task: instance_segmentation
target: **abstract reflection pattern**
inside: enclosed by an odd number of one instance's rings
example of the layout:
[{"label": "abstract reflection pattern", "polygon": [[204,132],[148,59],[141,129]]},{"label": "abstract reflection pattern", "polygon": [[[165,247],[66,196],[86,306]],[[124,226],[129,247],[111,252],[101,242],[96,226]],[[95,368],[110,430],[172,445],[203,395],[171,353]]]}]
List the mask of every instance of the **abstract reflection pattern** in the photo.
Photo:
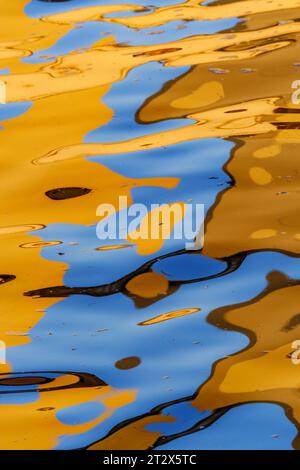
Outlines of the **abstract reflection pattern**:
[{"label": "abstract reflection pattern", "polygon": [[[300,138],[300,106],[292,102],[293,82],[300,79],[300,0],[157,0],[151,1],[78,0],[60,1],[24,0],[0,1],[1,165],[0,283],[1,299],[0,341],[6,345],[6,363],[0,363],[0,449],[300,449],[300,366],[292,361],[295,342],[300,341],[300,203],[298,157]],[[181,240],[136,241],[129,232],[127,240],[99,240],[96,235],[97,207],[102,203],[118,205],[119,196],[126,196],[129,204],[182,204],[191,201],[205,205],[205,232],[203,249],[189,252]]]}]

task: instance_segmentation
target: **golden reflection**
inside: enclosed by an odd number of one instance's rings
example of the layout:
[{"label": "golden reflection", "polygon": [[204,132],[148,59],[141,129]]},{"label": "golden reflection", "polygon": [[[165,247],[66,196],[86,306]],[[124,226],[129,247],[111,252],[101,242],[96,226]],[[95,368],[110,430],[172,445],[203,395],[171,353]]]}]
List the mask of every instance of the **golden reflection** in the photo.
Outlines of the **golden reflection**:
[{"label": "golden reflection", "polygon": [[[125,18],[120,18],[114,19],[114,21],[134,28],[144,28],[162,25],[170,21],[181,20],[215,20],[234,17],[239,17],[256,15],[263,13],[272,12],[273,14],[277,11],[288,9],[295,9],[300,7],[300,1],[298,0],[267,0],[252,0],[236,1],[220,5],[214,5],[206,6],[200,5],[205,1],[193,0],[188,0],[180,4],[163,7],[155,9],[154,12],[144,14],[140,16]],[[293,15],[297,14],[296,10]]]},{"label": "golden reflection", "polygon": [[[236,147],[229,162],[226,166],[226,170],[234,182],[234,186],[222,194],[207,223],[205,236],[203,254],[218,258],[232,255],[238,252],[260,249],[280,249],[299,254],[300,246],[296,235],[300,233],[298,214],[299,199],[298,195],[299,177],[294,158],[294,146],[300,139],[298,126],[300,107],[291,103],[291,84],[295,78],[295,64],[298,59],[298,43],[293,43],[285,50],[278,50],[246,62],[247,67],[251,72],[243,73],[242,65],[228,60],[227,65],[230,69],[230,73],[219,76],[217,81],[222,86],[223,94],[215,103],[211,102],[209,94],[198,94],[197,90],[211,83],[212,72],[203,66],[196,66],[160,92],[147,100],[143,107],[139,110],[138,117],[141,122],[155,122],[161,119],[185,117],[198,118],[199,122],[186,128],[168,132],[168,143],[187,139],[199,137],[235,137]],[[127,143],[134,150],[141,146],[137,140]],[[166,135],[161,135],[154,140],[165,143]],[[73,148],[63,150],[65,154],[75,152]],[[48,157],[56,159],[62,152]],[[273,61],[277,62],[276,71],[273,71]],[[114,146],[110,146],[112,153],[118,149]],[[183,106],[173,106],[179,101]],[[206,158],[205,154],[198,158]],[[119,148],[124,144],[118,143]]]},{"label": "golden reflection", "polygon": [[104,17],[110,13],[121,12],[134,11],[132,12],[148,11],[145,7],[139,5],[131,4],[116,4],[114,5],[103,5],[89,6],[84,8],[72,9],[68,11],[43,17],[43,21],[47,23],[62,24],[72,24],[84,22],[89,21],[110,21]]},{"label": "golden reflection", "polygon": [[[222,108],[201,113],[190,114],[186,116],[199,122],[177,129],[144,136],[129,140],[108,144],[80,144],[55,150],[40,158],[36,163],[38,165],[45,165],[77,158],[85,156],[102,155],[111,155],[126,152],[133,152],[148,149],[159,148],[201,138],[218,137],[227,137],[244,135],[261,134],[276,130],[275,126],[269,122],[269,118],[274,110],[277,98],[267,99],[255,100],[247,104],[247,109],[240,110],[238,105]],[[228,118],[228,113],[234,113],[235,118]]]},{"label": "golden reflection", "polygon": [[146,417],[128,424],[127,426],[122,428],[104,439],[88,447],[88,450],[145,450],[152,446],[159,437],[160,437],[161,433],[157,431],[151,431],[146,428],[147,425],[162,423],[171,423],[175,421],[175,418],[171,416],[146,416]]},{"label": "golden reflection", "polygon": [[[13,321],[13,330],[27,332],[41,318],[41,314],[34,313],[36,309],[44,311],[56,301],[52,299],[32,299],[22,296],[24,292],[40,287],[46,287],[53,282],[57,285],[61,284],[66,266],[62,263],[48,261],[41,257],[38,250],[22,250],[19,246],[29,243],[38,243],[40,239],[25,234],[53,223],[90,224],[97,222],[96,209],[101,202],[109,202],[117,206],[119,195],[125,195],[131,203],[130,188],[140,186],[154,186],[171,187],[177,184],[177,179],[161,178],[129,179],[115,173],[103,166],[80,158],[74,162],[60,162],[52,167],[32,165],[32,160],[55,146],[62,146],[75,140],[80,141],[91,128],[96,127],[110,119],[111,111],[99,102],[99,97],[108,90],[101,88],[51,97],[36,103],[26,114],[5,123],[2,133],[2,149],[5,159],[2,164],[3,181],[1,188],[2,197],[1,210],[6,226],[0,228],[3,250],[1,268],[3,273],[13,273],[17,280],[1,286],[3,294],[1,298],[3,317],[0,328],[0,339],[11,345],[19,344],[28,341],[28,337],[16,338],[7,337],[6,331]],[[58,200],[53,200],[46,196],[46,191],[59,187],[89,187],[92,191],[83,197]],[[52,119],[64,125],[54,127],[50,124]],[[10,311],[15,311],[14,320],[11,319]],[[18,135],[18,139],[14,142],[14,135]],[[38,220],[43,224],[32,224]],[[40,123],[37,130],[36,122]]]},{"label": "golden reflection", "polygon": [[[117,204],[119,195],[126,195],[130,204],[130,188],[144,185],[151,186],[173,187],[178,181],[171,178],[161,178],[129,179],[115,173],[103,166],[80,158],[73,162],[61,162],[51,167],[33,165],[33,161],[55,148],[82,142],[86,133],[110,120],[113,112],[98,100],[108,91],[108,86],[102,86],[95,82],[93,89],[84,85],[72,93],[72,87],[66,86],[64,95],[58,90],[50,90],[46,99],[34,102],[31,108],[23,115],[3,123],[1,134],[2,178],[1,219],[0,234],[2,245],[1,274],[16,276],[11,280],[1,285],[1,315],[0,338],[8,347],[24,345],[30,341],[30,331],[52,305],[61,299],[30,298],[23,295],[27,290],[46,287],[50,284],[61,285],[67,266],[62,262],[53,262],[41,257],[40,250],[56,242],[41,242],[39,231],[51,223],[90,224],[96,223],[96,208],[102,201]],[[114,409],[135,400],[133,392],[105,391],[114,394],[102,400],[102,394],[97,388],[84,390],[44,392],[37,402],[21,405],[1,405],[1,428],[6,431],[1,434],[1,449],[48,449],[57,445],[62,434],[83,433],[110,416]],[[20,50],[28,46],[28,38],[33,25],[43,31],[43,38],[37,37],[36,42],[32,41],[31,50],[48,46],[56,40],[58,35],[66,32],[67,28],[28,18],[16,8],[23,6],[28,2],[7,2],[5,12],[11,20],[20,19],[19,42],[14,50],[9,45],[9,51]],[[56,416],[56,412],[66,407],[87,402],[93,400],[99,400],[106,405],[107,410],[91,423],[74,426],[65,426]],[[20,90],[22,78],[19,72],[30,69],[35,77],[41,65],[16,62],[16,55],[13,51],[7,64],[16,75],[6,76],[16,78],[16,88]],[[46,195],[55,188],[75,188],[90,188],[89,193],[80,197],[54,200]],[[1,373],[9,372],[10,364],[0,366]],[[28,100],[25,93],[18,97],[14,96],[13,100]],[[48,409],[50,404],[54,404],[54,408],[40,413],[37,408]],[[13,33],[9,25],[4,32],[8,36]],[[11,416],[18,417],[18,431],[16,434],[16,422]],[[46,424],[47,433],[41,433],[40,428]],[[52,86],[48,76],[46,88]],[[22,93],[29,88],[25,85]],[[59,125],[53,126],[53,121]]]},{"label": "golden reflection", "polygon": [[139,325],[144,326],[152,325],[176,318],[177,318],[195,313],[199,312],[202,309],[196,308],[185,308],[187,309],[183,309],[166,313],[159,315],[156,317],[144,321],[139,323]]},{"label": "golden reflection", "polygon": [[[74,52],[58,58],[56,62],[48,64],[24,64],[24,68],[29,72],[7,75],[0,75],[0,79],[7,85],[7,102],[35,100],[52,95],[87,89],[102,85],[109,85],[116,81],[122,80],[132,68],[152,61],[154,56],[157,61],[164,61],[165,66],[178,66],[227,62],[232,63],[243,60],[249,60],[280,49],[285,49],[293,43],[293,36],[300,32],[300,26],[297,22],[289,24],[282,24],[256,31],[239,32],[234,35],[217,34],[208,36],[195,36],[168,43],[166,47],[161,45],[141,46],[125,46],[121,47],[110,37],[102,39],[86,51]],[[232,51],[233,46],[236,50]]]},{"label": "golden reflection", "polygon": [[137,253],[141,255],[148,255],[160,251],[165,241],[170,238],[175,225],[184,219],[186,208],[186,204],[177,202],[172,204],[166,204],[160,207],[155,208],[148,212],[146,216],[142,218],[139,228],[128,234],[128,241],[136,244],[137,248]]},{"label": "golden reflection", "polygon": [[143,298],[150,299],[167,293],[169,287],[169,283],[167,279],[163,274],[154,272],[149,272],[147,273],[141,274],[135,277],[128,282],[126,286],[127,291],[133,294]]},{"label": "golden reflection", "polygon": [[24,8],[30,2],[27,0],[15,0],[13,1],[0,1],[1,30],[0,51],[0,61],[5,59],[5,66],[14,71],[20,70],[21,63],[14,59],[30,56],[33,51],[46,48],[52,45],[70,29],[66,26],[60,26],[52,24],[46,24],[38,20],[33,20],[24,14]]}]

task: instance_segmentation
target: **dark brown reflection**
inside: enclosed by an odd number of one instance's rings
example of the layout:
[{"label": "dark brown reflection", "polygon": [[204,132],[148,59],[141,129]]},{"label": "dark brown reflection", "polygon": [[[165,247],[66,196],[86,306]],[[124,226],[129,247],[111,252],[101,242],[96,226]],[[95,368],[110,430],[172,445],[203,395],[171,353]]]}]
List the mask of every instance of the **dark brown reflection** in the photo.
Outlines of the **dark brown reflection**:
[{"label": "dark brown reflection", "polygon": [[36,377],[32,376],[29,376],[25,377],[15,377],[4,379],[0,379],[0,386],[19,386],[38,385],[48,383],[52,381],[53,379],[45,377],[36,376]]},{"label": "dark brown reflection", "polygon": [[2,274],[0,274],[0,285],[14,280],[16,279],[16,276],[12,275]]},{"label": "dark brown reflection", "polygon": [[[102,285],[90,287],[79,287],[57,286],[26,292],[24,294],[25,296],[34,297],[66,297],[72,295],[88,295],[97,297],[111,295],[122,292],[129,296],[133,295],[126,290],[126,285],[130,280],[143,273],[149,272],[154,264],[158,261],[174,256],[177,256],[183,254],[188,254],[192,256],[197,252],[187,251],[183,249],[173,253],[159,256],[147,262],[134,271],[114,282]],[[209,276],[205,276],[189,280],[175,280],[169,281],[169,287],[166,295],[175,292],[174,286],[176,289],[182,285],[207,281],[213,279],[229,274],[239,268],[245,259],[248,253],[244,253],[239,253],[228,258],[223,258],[222,261],[226,262],[227,268],[223,271]],[[153,301],[153,299],[144,299],[140,300],[138,296],[135,296],[135,302],[137,306],[150,305]],[[157,296],[156,300],[163,297]]]},{"label": "dark brown reflection", "polygon": [[62,200],[74,198],[82,196],[90,193],[92,190],[87,188],[73,187],[68,187],[64,188],[58,188],[50,190],[45,193],[47,197],[48,197],[53,200]]},{"label": "dark brown reflection", "polygon": [[[0,394],[30,393],[37,390],[38,385],[38,392],[46,392],[66,389],[86,387],[102,387],[107,385],[102,379],[92,374],[88,373],[64,371],[46,371],[34,372],[15,372],[9,377],[7,373],[0,374]],[[9,386],[14,388],[11,390],[5,390],[1,389],[2,386]],[[61,378],[65,377],[65,384],[61,385]],[[31,386],[34,388],[28,389],[21,389],[25,386]],[[55,378],[50,376],[56,374]]]},{"label": "dark brown reflection", "polygon": [[122,370],[126,370],[134,368],[140,365],[141,364],[141,360],[139,357],[135,356],[130,356],[132,357],[127,357],[119,360],[115,363],[115,367]]},{"label": "dark brown reflection", "polygon": [[153,56],[160,55],[166,53],[176,52],[181,50],[181,48],[177,48],[169,48],[157,49],[152,51],[148,51],[139,53],[133,54],[133,57],[144,56]]},{"label": "dark brown reflection", "polygon": [[160,404],[152,409],[148,412],[122,422],[113,427],[109,433],[103,438],[89,445],[88,450],[100,450],[115,449],[119,442],[127,443],[128,447],[123,448],[130,451],[131,447],[130,443],[134,441],[137,443],[141,440],[143,450],[148,449],[153,449],[184,436],[198,432],[206,429],[212,425],[227,412],[234,407],[225,407],[221,409],[215,410],[208,416],[198,421],[191,427],[177,433],[166,436],[161,436],[157,437],[157,433],[151,433],[150,431],[145,439],[145,427],[147,424],[163,422],[164,420],[162,412],[169,407],[182,403],[191,401],[195,395],[184,397]]}]

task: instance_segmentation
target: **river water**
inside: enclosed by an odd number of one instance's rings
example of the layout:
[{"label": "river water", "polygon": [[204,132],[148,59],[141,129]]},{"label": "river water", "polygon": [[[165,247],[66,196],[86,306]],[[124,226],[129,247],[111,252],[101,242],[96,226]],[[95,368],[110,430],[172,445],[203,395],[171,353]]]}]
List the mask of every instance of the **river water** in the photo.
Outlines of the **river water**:
[{"label": "river water", "polygon": [[[300,335],[300,168],[299,163],[300,105],[292,99],[293,85],[300,77],[300,0],[225,0],[149,1],[80,0],[58,1],[0,0],[1,160],[0,288],[1,294],[0,340],[6,348],[6,360],[0,366],[0,449],[297,449],[300,445],[300,365],[292,360]],[[205,232],[202,250],[187,251],[181,241],[100,241],[96,234],[97,208],[101,203],[117,204],[119,196],[127,197],[129,204],[168,204],[191,201],[205,205]]]}]

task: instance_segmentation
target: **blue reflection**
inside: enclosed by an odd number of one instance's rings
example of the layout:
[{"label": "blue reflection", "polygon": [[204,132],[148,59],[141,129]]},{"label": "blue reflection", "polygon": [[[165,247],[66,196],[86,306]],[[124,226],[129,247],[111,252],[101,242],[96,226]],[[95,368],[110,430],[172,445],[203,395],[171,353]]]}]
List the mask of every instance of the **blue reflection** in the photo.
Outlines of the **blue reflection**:
[{"label": "blue reflection", "polygon": [[296,436],[297,432],[295,426],[287,419],[282,408],[278,405],[266,403],[258,403],[254,404],[247,404],[233,408],[210,427],[199,432],[185,436],[158,448],[160,450],[174,450],[176,449],[187,450],[293,450],[291,443]]},{"label": "blue reflection", "polygon": [[14,103],[0,104],[0,121],[6,121],[20,116],[24,114],[31,108],[32,104],[31,102],[22,102],[18,103]]}]

